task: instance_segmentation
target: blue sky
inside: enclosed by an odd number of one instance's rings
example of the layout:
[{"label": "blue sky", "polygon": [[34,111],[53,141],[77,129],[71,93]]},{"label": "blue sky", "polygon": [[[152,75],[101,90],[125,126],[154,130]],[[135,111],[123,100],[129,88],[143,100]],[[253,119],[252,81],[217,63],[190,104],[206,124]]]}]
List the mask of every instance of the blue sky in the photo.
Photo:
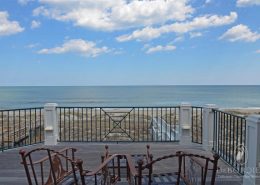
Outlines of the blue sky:
[{"label": "blue sky", "polygon": [[0,81],[0,86],[33,85],[190,85],[213,85],[217,84],[230,85],[246,85],[253,84],[260,85],[260,0],[157,0],[149,1],[103,0],[0,0],[0,72],[1,76]]}]

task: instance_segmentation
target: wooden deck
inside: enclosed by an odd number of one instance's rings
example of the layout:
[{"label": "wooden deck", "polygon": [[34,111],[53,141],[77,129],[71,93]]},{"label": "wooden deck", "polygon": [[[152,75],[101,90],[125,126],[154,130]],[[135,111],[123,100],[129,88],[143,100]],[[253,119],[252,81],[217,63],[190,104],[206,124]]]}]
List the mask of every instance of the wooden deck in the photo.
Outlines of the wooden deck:
[{"label": "wooden deck", "polygon": [[[49,147],[57,150],[66,147],[73,147],[79,149],[76,153],[76,158],[81,158],[84,162],[84,167],[88,169],[92,169],[96,166],[100,164],[100,157],[104,152],[104,146],[107,144],[111,153],[127,153],[131,154],[140,153],[145,153],[146,149],[146,143],[86,143],[60,143],[54,147]],[[20,157],[18,153],[21,148],[16,148],[18,149],[13,149],[0,153],[0,185],[26,185],[27,183],[25,172],[22,165],[20,163]],[[201,145],[191,144],[193,145],[180,145],[177,143],[149,143],[151,147],[151,152],[155,158],[167,154],[174,153],[179,150],[191,151],[197,153],[201,153],[207,156],[207,152],[202,150]],[[220,160],[219,165],[220,169],[218,172],[217,180],[216,184],[238,185],[242,184],[242,177],[232,171],[232,168]],[[164,172],[168,170],[173,165],[165,164],[161,164],[160,170]],[[41,144],[25,147],[22,149],[29,150],[39,147],[45,147]]]}]

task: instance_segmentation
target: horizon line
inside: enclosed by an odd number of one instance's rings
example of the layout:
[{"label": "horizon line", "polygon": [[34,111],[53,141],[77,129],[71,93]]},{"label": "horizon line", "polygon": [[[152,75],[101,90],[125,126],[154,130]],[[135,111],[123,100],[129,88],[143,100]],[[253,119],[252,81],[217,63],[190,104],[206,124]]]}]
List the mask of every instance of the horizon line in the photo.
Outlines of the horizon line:
[{"label": "horizon line", "polygon": [[165,84],[157,85],[159,84],[149,85],[135,85],[131,84],[133,85],[0,85],[0,87],[139,87],[144,86],[148,87],[155,86],[260,86],[260,84],[186,84],[182,85],[178,84]]}]

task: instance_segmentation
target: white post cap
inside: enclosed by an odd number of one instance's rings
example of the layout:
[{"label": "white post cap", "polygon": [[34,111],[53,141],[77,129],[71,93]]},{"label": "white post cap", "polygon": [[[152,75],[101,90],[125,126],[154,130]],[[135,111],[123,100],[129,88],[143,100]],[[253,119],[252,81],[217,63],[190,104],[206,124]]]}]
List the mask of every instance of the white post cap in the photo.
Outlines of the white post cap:
[{"label": "white post cap", "polygon": [[187,102],[182,102],[181,105],[183,107],[187,106],[188,107],[192,106],[191,105],[191,103]]},{"label": "white post cap", "polygon": [[207,104],[206,103],[205,108],[211,108],[212,109],[217,108],[217,105],[215,104]]},{"label": "white post cap", "polygon": [[260,115],[256,114],[252,114],[254,115],[249,115],[246,119],[246,120],[251,122],[260,123]]},{"label": "white post cap", "polygon": [[44,106],[44,108],[45,110],[50,111],[56,109],[56,107],[59,105],[56,103],[46,103]]}]

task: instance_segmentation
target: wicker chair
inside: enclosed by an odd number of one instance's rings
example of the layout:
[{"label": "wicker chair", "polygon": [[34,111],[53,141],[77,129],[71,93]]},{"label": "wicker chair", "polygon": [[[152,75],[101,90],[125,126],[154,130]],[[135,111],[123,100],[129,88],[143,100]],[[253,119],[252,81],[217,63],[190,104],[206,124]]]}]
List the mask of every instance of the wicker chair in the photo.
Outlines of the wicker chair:
[{"label": "wicker chair", "polygon": [[[146,152],[142,154],[135,154],[127,155],[121,154],[123,155],[118,155],[110,160],[106,166],[107,169],[106,169],[110,174],[117,174],[117,176],[115,177],[110,177],[113,179],[117,179],[117,181],[121,181],[122,177],[124,179],[128,178],[127,177],[128,172],[127,171],[126,172],[128,163],[126,156],[129,158],[130,157],[133,162],[133,165],[131,161],[131,163],[136,169],[138,166],[138,160],[142,159],[145,163],[146,164],[150,162],[151,161],[150,146],[151,145],[146,145]],[[112,155],[109,151],[108,147],[106,144],[104,153],[101,157],[101,161],[102,163],[108,158],[112,156]],[[117,173],[114,172],[117,171]],[[112,173],[111,172],[112,170]]]},{"label": "wicker chair", "polygon": [[[138,161],[138,170],[136,171],[135,169],[131,171],[131,178],[129,178],[130,184],[141,185],[175,185],[205,185],[207,184],[214,185],[215,183],[217,169],[217,165],[219,157],[217,154],[213,154],[213,158],[207,157],[200,155],[178,151],[174,154],[163,156],[151,161],[150,163],[144,165],[143,161],[141,160]],[[158,173],[153,171],[158,171],[158,169],[154,169],[155,165],[167,159],[170,159],[172,163],[172,167],[176,168],[172,170],[167,169],[166,172],[164,173]],[[144,174],[143,171],[148,168],[148,174]],[[161,168],[167,167],[164,163]],[[165,170],[159,168],[159,171],[165,171]],[[169,167],[169,161],[167,164]]]},{"label": "wicker chair", "polygon": [[[131,154],[131,157],[134,163],[134,165],[137,169],[138,165],[138,160],[143,159],[145,164],[149,163],[151,160],[152,153],[151,155],[150,151],[150,145],[146,145],[146,152],[142,154]],[[119,161],[120,163],[119,165],[121,169],[127,168],[126,167],[126,159],[124,158],[120,158],[119,160],[115,160],[115,159],[111,161],[108,165],[109,168],[111,168],[116,165]],[[101,156],[101,162],[102,162],[109,157],[113,155],[109,152],[108,146],[106,144],[104,155]]]},{"label": "wicker chair", "polygon": [[201,155],[183,152],[182,155],[182,167],[180,175],[181,179],[187,184],[192,185],[199,184],[204,185],[208,184],[213,185],[215,184],[216,176],[216,175],[218,168],[217,164],[218,164],[219,155],[215,153],[212,157],[208,157]]},{"label": "wicker chair", "polygon": [[37,148],[27,152],[24,150],[20,150],[20,154],[22,159],[22,163],[24,167],[29,185],[34,185],[32,184],[41,185],[67,185],[78,184],[79,175],[75,174],[77,170],[75,165],[74,160],[76,149],[72,148],[66,148],[59,151],[55,151],[48,148]]},{"label": "wicker chair", "polygon": [[[135,170],[135,168],[132,163],[131,160],[132,159],[130,155],[124,154],[115,154],[108,156],[102,163],[102,164],[92,171],[86,170],[83,169],[83,161],[79,159],[77,162],[76,162],[80,173],[82,185],[113,185],[121,181],[121,173],[120,169],[121,169],[120,163],[120,159],[126,159],[126,168],[124,169],[128,169],[126,173],[126,179],[129,179],[129,175],[131,169],[131,171]],[[112,163],[114,163],[112,166],[109,165]],[[118,161],[116,163],[113,161]],[[130,163],[127,162],[130,161]]]}]

